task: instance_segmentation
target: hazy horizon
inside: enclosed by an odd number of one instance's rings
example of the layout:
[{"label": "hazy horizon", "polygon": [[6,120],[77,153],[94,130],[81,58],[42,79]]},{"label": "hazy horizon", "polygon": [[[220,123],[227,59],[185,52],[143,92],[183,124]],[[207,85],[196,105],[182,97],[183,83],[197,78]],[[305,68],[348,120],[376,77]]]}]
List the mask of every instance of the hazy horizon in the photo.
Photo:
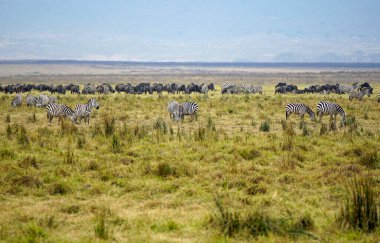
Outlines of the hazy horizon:
[{"label": "hazy horizon", "polygon": [[0,60],[66,60],[89,61],[166,62],[232,62],[267,63],[380,63],[380,16],[376,13],[380,6],[380,2],[372,0],[358,1],[351,0],[347,1],[330,0],[312,1],[279,0],[263,1],[214,1],[210,0],[198,2],[188,0],[180,1],[168,0],[146,1],[80,1],[68,0],[63,2],[55,0],[50,1],[38,0],[23,1],[19,0],[12,1],[0,0]]}]

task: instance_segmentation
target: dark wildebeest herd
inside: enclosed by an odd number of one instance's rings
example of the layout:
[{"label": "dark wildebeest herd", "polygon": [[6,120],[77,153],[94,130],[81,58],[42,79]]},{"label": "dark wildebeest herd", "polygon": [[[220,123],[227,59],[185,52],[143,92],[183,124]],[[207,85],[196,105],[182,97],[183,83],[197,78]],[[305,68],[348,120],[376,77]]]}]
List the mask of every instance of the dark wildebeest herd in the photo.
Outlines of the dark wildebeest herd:
[{"label": "dark wildebeest herd", "polygon": [[[196,84],[192,83],[187,85],[172,83],[168,84],[156,83],[141,83],[134,85],[129,83],[125,84],[118,84],[113,87],[112,85],[105,83],[98,85],[88,83],[84,85],[82,89],[77,85],[72,83],[67,85],[25,84],[13,84],[0,86],[0,92],[4,92],[8,94],[16,93],[16,97],[12,101],[12,107],[21,106],[22,102],[22,97],[21,93],[29,92],[26,97],[27,106],[46,107],[47,112],[47,116],[50,122],[55,117],[61,118],[66,117],[70,118],[74,123],[83,119],[89,123],[90,114],[93,107],[98,109],[99,105],[95,98],[90,98],[86,104],[79,104],[73,109],[63,104],[58,104],[56,96],[49,96],[44,94],[34,97],[30,92],[36,90],[42,92],[46,91],[52,94],[66,94],[66,92],[73,94],[105,94],[119,92],[117,93],[136,94],[151,94],[155,93],[160,94],[164,92],[175,94],[181,93],[185,94],[198,93],[205,94],[216,89],[214,84]],[[313,85],[300,90],[296,85],[283,83],[278,83],[275,87],[275,94],[280,94],[291,93],[296,94],[315,93],[328,94],[332,93],[341,94],[349,94],[349,100],[357,99],[362,100],[365,95],[369,96],[373,93],[373,89],[368,83],[348,85],[333,84]],[[181,104],[175,101],[170,101],[167,107],[170,116],[173,121],[179,121],[183,120],[184,116],[188,115],[197,117],[198,105],[194,102],[186,102]],[[262,94],[263,88],[259,86],[226,83],[221,85],[221,94],[253,94],[257,93]],[[344,123],[346,115],[343,109],[337,104],[322,101],[317,104],[317,114],[321,119],[323,115],[327,114],[335,118],[337,114],[341,115]],[[286,106],[286,118],[293,113],[298,114],[302,117],[307,113],[314,121],[315,117],[314,113],[307,105],[300,103],[291,103]],[[377,101],[380,102],[380,93]]]}]

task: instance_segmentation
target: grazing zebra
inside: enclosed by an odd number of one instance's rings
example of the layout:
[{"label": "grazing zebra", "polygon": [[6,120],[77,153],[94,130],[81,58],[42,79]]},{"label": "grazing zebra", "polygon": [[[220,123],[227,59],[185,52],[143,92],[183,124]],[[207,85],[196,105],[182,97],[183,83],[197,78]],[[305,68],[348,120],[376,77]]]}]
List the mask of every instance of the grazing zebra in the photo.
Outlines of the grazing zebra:
[{"label": "grazing zebra", "polygon": [[171,120],[174,121],[178,121],[183,120],[184,114],[184,106],[175,101],[170,101],[167,106],[167,110],[168,110],[170,117]]},{"label": "grazing zebra", "polygon": [[46,106],[47,116],[48,119],[51,124],[53,118],[56,117],[60,118],[59,119],[58,121],[60,122],[61,121],[63,117],[69,117],[74,123],[75,119],[75,114],[73,110],[67,106],[63,104],[61,104],[51,103]]},{"label": "grazing zebra", "polygon": [[315,115],[311,108],[308,106],[304,104],[300,103],[290,103],[288,104],[287,104],[285,109],[286,111],[286,119],[288,119],[288,118],[292,113],[297,114],[303,119],[306,112],[309,115],[311,120],[315,120]]},{"label": "grazing zebra", "polygon": [[22,102],[22,98],[21,94],[16,94],[16,96],[12,101],[11,103],[13,107],[21,106]]},{"label": "grazing zebra", "polygon": [[49,101],[49,97],[45,94],[42,94],[38,96],[36,104],[36,107],[46,107],[48,105]]},{"label": "grazing zebra", "polygon": [[87,103],[87,104],[77,104],[74,110],[75,116],[75,122],[77,122],[77,119],[80,118],[79,122],[81,122],[82,118],[84,118],[85,122],[87,121],[88,125],[90,120],[90,115],[92,111],[93,106],[94,107],[97,109],[99,109],[99,105],[96,100],[95,98],[91,98]]},{"label": "grazing zebra", "polygon": [[197,117],[198,107],[197,103],[193,102],[186,102],[182,104],[184,108],[184,114],[182,115],[189,115],[193,118],[195,116],[197,120]]},{"label": "grazing zebra", "polygon": [[368,94],[367,95],[369,98],[370,96],[370,90],[366,88],[365,88],[361,90],[354,90],[349,93],[349,99],[350,101],[354,99],[363,100],[364,95]]},{"label": "grazing zebra", "polygon": [[339,105],[334,103],[321,101],[317,105],[317,116],[319,116],[319,121],[321,121],[323,115],[330,115],[330,118],[334,120],[334,124],[336,121],[336,115],[339,114],[342,116],[342,120],[344,125],[346,121],[346,114],[343,109]]},{"label": "grazing zebra", "polygon": [[49,96],[48,103],[50,104],[57,103],[57,98],[55,96],[51,96],[50,98]]},{"label": "grazing zebra", "polygon": [[34,96],[29,93],[26,98],[26,102],[27,106],[35,106],[37,102],[37,97]]},{"label": "grazing zebra", "polygon": [[234,86],[234,85],[230,83],[225,83],[221,85],[221,90],[222,94],[228,93],[226,92]]}]

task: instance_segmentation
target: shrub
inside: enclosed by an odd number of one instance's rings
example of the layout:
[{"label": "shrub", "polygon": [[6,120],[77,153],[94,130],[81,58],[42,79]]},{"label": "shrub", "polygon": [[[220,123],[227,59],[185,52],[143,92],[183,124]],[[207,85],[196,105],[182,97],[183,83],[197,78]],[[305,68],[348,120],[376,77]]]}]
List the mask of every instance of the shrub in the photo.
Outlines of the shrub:
[{"label": "shrub", "polygon": [[69,192],[70,190],[69,186],[66,183],[62,182],[56,182],[52,184],[48,189],[49,194],[54,195],[63,195]]},{"label": "shrub", "polygon": [[264,121],[263,124],[262,122],[259,128],[259,130],[265,132],[269,132],[270,130],[270,125],[268,121]]},{"label": "shrub", "polygon": [[371,178],[363,177],[359,179],[355,178],[353,181],[349,182],[346,186],[346,196],[344,201],[342,204],[339,215],[337,219],[343,228],[349,228],[361,230],[365,232],[372,232],[380,225],[379,204],[376,200],[374,189],[377,186]]},{"label": "shrub", "polygon": [[177,175],[176,169],[174,168],[169,164],[165,162],[162,162],[158,164],[156,172],[156,175],[162,177],[166,177],[173,176]]}]

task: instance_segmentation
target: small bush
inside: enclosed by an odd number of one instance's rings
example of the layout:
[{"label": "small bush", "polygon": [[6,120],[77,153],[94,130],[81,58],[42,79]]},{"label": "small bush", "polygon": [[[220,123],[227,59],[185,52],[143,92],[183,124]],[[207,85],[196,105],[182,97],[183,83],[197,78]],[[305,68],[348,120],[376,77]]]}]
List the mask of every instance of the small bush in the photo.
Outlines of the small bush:
[{"label": "small bush", "polygon": [[174,168],[169,164],[165,162],[163,162],[158,164],[156,172],[156,175],[164,178],[177,175],[176,169]]},{"label": "small bush", "polygon": [[265,122],[261,123],[259,130],[265,132],[269,132],[270,130],[270,125],[268,121],[263,121]]},{"label": "small bush", "polygon": [[343,228],[349,228],[353,229],[362,230],[365,232],[371,232],[380,226],[380,218],[379,211],[380,209],[378,201],[377,203],[374,189],[376,186],[375,182],[369,178],[364,177],[359,179],[355,178],[353,181],[349,182],[346,186],[346,191],[347,195],[341,207],[339,215],[337,219]]},{"label": "small bush", "polygon": [[55,182],[57,183],[53,183],[48,189],[49,194],[54,195],[62,195],[67,194],[70,190],[69,186],[65,183],[61,182]]}]

